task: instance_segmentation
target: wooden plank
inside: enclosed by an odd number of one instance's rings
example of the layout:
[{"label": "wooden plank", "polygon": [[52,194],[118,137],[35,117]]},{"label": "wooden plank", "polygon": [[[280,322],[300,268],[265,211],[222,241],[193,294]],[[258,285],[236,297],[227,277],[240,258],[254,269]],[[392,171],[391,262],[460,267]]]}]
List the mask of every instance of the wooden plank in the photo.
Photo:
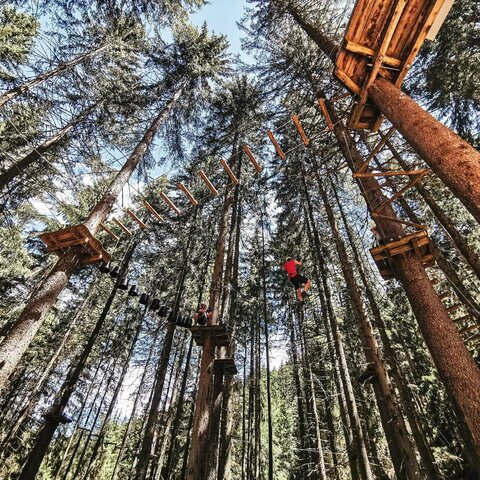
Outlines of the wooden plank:
[{"label": "wooden plank", "polygon": [[102,223],[100,223],[100,228],[102,229],[116,241],[120,240],[119,239],[119,238],[112,230]]},{"label": "wooden plank", "polygon": [[220,194],[210,181],[203,170],[199,170],[198,174],[202,180],[203,180],[207,187],[211,192],[214,196],[218,196]]},{"label": "wooden plank", "polygon": [[461,334],[468,333],[469,333],[475,330],[480,328],[480,324],[474,324],[467,327],[461,329],[460,332]]},{"label": "wooden plank", "polygon": [[344,98],[352,96],[351,95],[350,91],[333,97],[329,100],[330,103],[334,103]]},{"label": "wooden plank", "polygon": [[197,206],[198,204],[198,203],[189,190],[183,183],[184,182],[179,182],[179,187],[184,193],[185,194],[192,205]]},{"label": "wooden plank", "polygon": [[433,41],[438,33],[450,11],[453,5],[454,0],[445,0],[442,5],[439,12],[434,21],[425,38],[427,40]]},{"label": "wooden plank", "polygon": [[[353,53],[357,53],[374,58],[375,52],[373,49],[358,44],[349,40],[345,40],[345,49]],[[401,62],[399,59],[391,57],[387,55],[384,55],[383,64],[396,68],[398,68],[401,66]]]},{"label": "wooden plank", "polygon": [[114,217],[113,220],[127,235],[131,236],[133,235],[132,233],[121,221]]},{"label": "wooden plank", "polygon": [[298,118],[295,114],[291,114],[292,121],[293,121],[302,140],[305,145],[308,146],[310,142],[307,136],[306,135],[304,130],[299,119]]},{"label": "wooden plank", "polygon": [[262,168],[257,161],[247,145],[243,143],[242,147],[244,151],[249,158],[255,169],[256,169],[257,173],[260,173],[262,170]]},{"label": "wooden plank", "polygon": [[225,171],[228,175],[232,181],[234,185],[236,185],[240,182],[239,181],[227,163],[224,159],[221,159],[220,162],[223,167]]},{"label": "wooden plank", "polygon": [[180,211],[167,195],[163,192],[159,192],[161,197],[168,206],[178,215],[180,215]]},{"label": "wooden plank", "polygon": [[269,129],[267,132],[267,135],[274,146],[277,153],[280,157],[283,160],[287,159],[286,158],[285,154],[275,138],[273,134]]},{"label": "wooden plank", "polygon": [[87,244],[89,240],[89,238],[88,237],[80,239],[76,238],[76,239],[60,243],[53,245],[47,248],[47,252],[52,252],[60,249],[64,250],[74,246],[78,246]]},{"label": "wooden plank", "polygon": [[127,209],[127,214],[139,225],[141,229],[148,229],[147,225],[132,211],[129,209]]},{"label": "wooden plank", "polygon": [[325,119],[329,131],[332,131],[334,127],[327,108],[325,102],[324,98],[319,98],[318,101],[320,107]]},{"label": "wooden plank", "polygon": [[162,222],[164,221],[160,214],[158,213],[150,203],[145,200],[144,199],[143,204],[148,211],[154,216],[156,217],[158,221]]}]

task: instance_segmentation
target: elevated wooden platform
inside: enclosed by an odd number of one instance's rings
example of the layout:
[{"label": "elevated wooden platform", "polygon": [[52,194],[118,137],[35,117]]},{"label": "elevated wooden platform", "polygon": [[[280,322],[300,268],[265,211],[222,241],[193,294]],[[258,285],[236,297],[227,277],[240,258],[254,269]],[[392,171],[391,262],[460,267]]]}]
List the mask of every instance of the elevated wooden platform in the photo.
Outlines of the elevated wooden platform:
[{"label": "elevated wooden platform", "polygon": [[207,337],[213,337],[214,344],[218,347],[227,346],[231,340],[230,333],[225,325],[208,325],[204,326],[197,325],[190,327],[195,343],[199,346],[203,346]]},{"label": "elevated wooden platform", "polygon": [[40,239],[46,244],[48,252],[54,252],[59,256],[63,255],[66,251],[75,248],[81,257],[80,264],[84,265],[101,262],[109,262],[111,258],[110,254],[104,249],[102,243],[97,239],[93,235],[88,228],[83,224],[69,227],[53,232],[45,233],[40,235]]},{"label": "elevated wooden platform", "polygon": [[400,87],[409,71],[418,52],[444,4],[452,3],[448,0],[357,0],[337,58],[334,73],[354,95],[358,95],[358,100],[351,113],[348,126],[351,128],[376,130],[380,127],[382,120],[379,109],[368,98],[368,90],[380,75]]},{"label": "elevated wooden platform", "polygon": [[388,243],[369,249],[383,278],[387,280],[394,278],[394,274],[389,261],[391,257],[409,252],[414,251],[421,260],[425,267],[433,266],[435,262],[429,248],[430,240],[426,231],[420,231],[406,236],[399,240]]},{"label": "elevated wooden platform", "polygon": [[235,375],[239,372],[236,366],[233,358],[223,358],[221,359],[215,359],[214,362],[214,372],[221,372],[225,375]]}]

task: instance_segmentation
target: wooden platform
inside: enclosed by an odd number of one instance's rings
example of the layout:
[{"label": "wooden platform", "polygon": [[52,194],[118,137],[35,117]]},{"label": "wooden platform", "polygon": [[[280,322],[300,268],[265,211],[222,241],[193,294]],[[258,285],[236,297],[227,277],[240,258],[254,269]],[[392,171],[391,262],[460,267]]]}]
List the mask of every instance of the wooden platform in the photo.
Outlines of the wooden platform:
[{"label": "wooden platform", "polygon": [[196,344],[199,346],[203,346],[207,337],[213,337],[214,344],[218,347],[227,346],[231,340],[230,333],[225,325],[208,325],[204,326],[196,325],[190,328]]},{"label": "wooden platform", "polygon": [[390,265],[389,259],[394,256],[414,251],[421,260],[425,267],[433,266],[435,262],[429,248],[430,240],[426,231],[420,231],[406,236],[399,240],[369,249],[382,276],[386,281],[395,277]]},{"label": "wooden platform", "polygon": [[59,256],[63,255],[66,251],[75,248],[81,257],[80,264],[84,265],[101,262],[109,262],[111,258],[110,254],[104,249],[102,243],[97,239],[93,235],[85,225],[82,224],[74,226],[68,227],[64,229],[53,232],[45,233],[40,235],[40,239],[46,244],[48,252],[54,252]]},{"label": "wooden platform", "polygon": [[357,0],[353,12],[337,57],[334,73],[354,95],[358,95],[358,100],[351,113],[348,125],[351,128],[378,130],[382,121],[379,109],[368,98],[368,91],[379,74],[400,88],[418,52],[444,4],[452,3],[448,0]]},{"label": "wooden platform", "polygon": [[220,359],[215,359],[214,362],[214,371],[217,372],[221,372],[226,375],[226,374],[231,375],[235,375],[239,372],[238,371],[233,358],[224,358]]}]

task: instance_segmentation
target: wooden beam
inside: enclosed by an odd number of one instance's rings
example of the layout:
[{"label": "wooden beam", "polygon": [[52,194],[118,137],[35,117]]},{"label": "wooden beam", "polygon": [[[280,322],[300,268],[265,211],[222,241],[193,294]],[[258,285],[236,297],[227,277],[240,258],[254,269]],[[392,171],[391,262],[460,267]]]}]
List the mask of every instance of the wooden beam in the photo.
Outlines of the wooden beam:
[{"label": "wooden beam", "polygon": [[334,127],[327,108],[325,102],[324,98],[319,98],[318,101],[319,105],[324,116],[329,130],[332,131]]},{"label": "wooden beam", "polygon": [[282,160],[285,160],[286,158],[285,154],[275,138],[273,134],[269,129],[267,132],[267,135],[274,146],[276,151]]},{"label": "wooden beam", "polygon": [[262,168],[257,161],[247,145],[245,144],[242,145],[244,151],[249,158],[254,167],[259,174],[262,170]]},{"label": "wooden beam", "polygon": [[350,91],[345,93],[341,94],[334,97],[330,98],[329,102],[332,103],[334,103],[344,98],[352,96],[351,95]]},{"label": "wooden beam", "polygon": [[302,140],[305,145],[309,145],[310,142],[304,131],[299,119],[298,118],[295,114],[291,114],[292,121],[293,121]]},{"label": "wooden beam", "polygon": [[[363,46],[351,41],[345,39],[345,49],[353,53],[358,53],[363,55],[368,56],[373,58],[375,55],[375,51],[368,47]],[[401,60],[385,55],[384,54],[383,62],[384,64],[398,69],[401,65]]]},{"label": "wooden beam", "polygon": [[392,126],[387,132],[386,134],[381,136],[380,142],[376,145],[367,158],[357,170],[356,173],[360,173],[364,172],[370,162],[383,148],[387,142],[397,129]]},{"label": "wooden beam", "polygon": [[127,209],[127,212],[130,217],[139,225],[141,229],[146,229],[148,228],[146,224],[132,211],[129,209]]},{"label": "wooden beam", "polygon": [[361,89],[346,73],[341,70],[337,69],[335,69],[335,74],[349,90],[355,94],[359,95],[361,93]]},{"label": "wooden beam", "polygon": [[208,178],[203,170],[199,170],[198,174],[202,180],[203,180],[207,187],[211,192],[214,196],[218,196],[219,194],[218,190],[215,188]]},{"label": "wooden beam", "polygon": [[164,192],[160,192],[160,195],[166,204],[178,215],[180,215],[180,211],[176,206]]},{"label": "wooden beam", "polygon": [[102,229],[110,236],[116,241],[120,240],[119,239],[119,238],[112,230],[102,223],[100,223],[100,228]]},{"label": "wooden beam", "polygon": [[133,235],[132,233],[121,221],[114,217],[113,220],[127,235],[131,236]]},{"label": "wooden beam", "polygon": [[192,205],[197,206],[198,204],[198,203],[186,186],[181,182],[179,182],[179,187],[184,193],[185,194]]},{"label": "wooden beam", "polygon": [[221,159],[220,162],[226,172],[232,181],[234,185],[236,185],[240,182],[239,181],[227,163],[224,159]]},{"label": "wooden beam", "polygon": [[160,214],[156,211],[150,203],[145,200],[144,199],[143,203],[145,207],[152,215],[156,217],[158,221],[162,222],[164,221]]}]

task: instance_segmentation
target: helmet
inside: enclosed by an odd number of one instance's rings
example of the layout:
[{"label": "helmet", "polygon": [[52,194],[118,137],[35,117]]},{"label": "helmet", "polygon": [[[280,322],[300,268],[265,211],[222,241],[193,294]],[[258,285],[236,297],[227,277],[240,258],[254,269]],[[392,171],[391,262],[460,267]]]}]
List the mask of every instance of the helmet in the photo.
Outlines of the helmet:
[{"label": "helmet", "polygon": [[286,260],[287,262],[293,259],[291,257],[287,257]]}]

